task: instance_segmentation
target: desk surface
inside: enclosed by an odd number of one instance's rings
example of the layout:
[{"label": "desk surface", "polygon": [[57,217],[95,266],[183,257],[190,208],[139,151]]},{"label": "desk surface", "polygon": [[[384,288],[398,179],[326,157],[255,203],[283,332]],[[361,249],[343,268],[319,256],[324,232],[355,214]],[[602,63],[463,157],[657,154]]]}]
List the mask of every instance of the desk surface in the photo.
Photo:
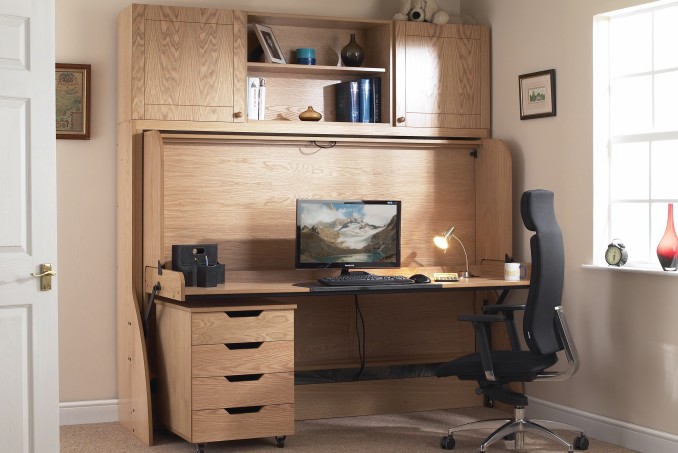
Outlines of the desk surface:
[{"label": "desk surface", "polygon": [[369,291],[388,292],[399,292],[410,291],[414,292],[435,291],[448,291],[453,290],[468,291],[488,289],[516,289],[529,287],[529,280],[509,281],[498,279],[475,277],[461,279],[457,282],[435,282],[428,284],[389,285],[371,286],[326,287],[316,282],[286,282],[282,281],[274,282],[270,281],[252,282],[230,282],[212,287],[185,287],[185,293],[187,297],[241,295],[298,295],[311,293],[315,295],[327,295],[352,293]]},{"label": "desk surface", "polygon": [[153,292],[153,284],[160,283],[160,290],[157,296],[177,301],[189,301],[193,300],[218,297],[222,298],[262,296],[281,296],[361,294],[371,293],[460,291],[519,289],[529,287],[529,280],[507,281],[499,278],[473,277],[453,282],[435,282],[428,284],[391,285],[377,286],[326,287],[314,281],[293,281],[291,276],[269,280],[251,279],[240,279],[228,280],[223,284],[212,287],[185,287],[182,274],[178,272],[165,270],[159,276],[156,269],[149,266],[146,270],[146,293]]},{"label": "desk surface", "polygon": [[153,292],[153,286],[156,282],[160,283],[160,290],[158,296],[178,301],[187,301],[199,299],[218,297],[222,298],[252,296],[338,295],[345,294],[387,293],[453,291],[471,291],[495,289],[512,289],[529,288],[530,280],[508,281],[498,278],[477,277],[463,278],[456,282],[415,283],[406,285],[385,285],[363,286],[328,287],[314,281],[291,281],[287,279],[265,280],[230,281],[213,287],[204,287],[184,286],[183,275],[179,272],[165,271],[159,276],[154,268],[148,267],[146,271],[146,292]]}]

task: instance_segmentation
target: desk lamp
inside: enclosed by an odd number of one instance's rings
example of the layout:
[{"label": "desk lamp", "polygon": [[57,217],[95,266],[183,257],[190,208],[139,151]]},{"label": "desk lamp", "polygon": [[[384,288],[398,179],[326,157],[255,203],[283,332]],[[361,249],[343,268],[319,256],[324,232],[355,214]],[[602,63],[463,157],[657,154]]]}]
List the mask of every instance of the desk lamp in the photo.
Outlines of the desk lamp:
[{"label": "desk lamp", "polygon": [[466,267],[466,271],[459,273],[459,277],[464,278],[468,278],[470,277],[467,254],[464,246],[460,239],[454,234],[455,226],[450,226],[442,235],[434,237],[434,244],[439,248],[446,252],[449,247],[449,239],[453,238],[457,240],[461,246],[465,256]]}]

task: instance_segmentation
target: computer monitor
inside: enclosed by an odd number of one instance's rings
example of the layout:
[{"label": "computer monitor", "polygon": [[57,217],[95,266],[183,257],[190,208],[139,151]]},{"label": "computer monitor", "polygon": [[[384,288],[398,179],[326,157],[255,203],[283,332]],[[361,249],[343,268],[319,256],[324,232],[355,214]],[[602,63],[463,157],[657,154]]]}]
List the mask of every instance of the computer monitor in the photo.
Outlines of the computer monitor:
[{"label": "computer monitor", "polygon": [[379,268],[400,268],[400,248],[401,202],[390,200],[321,200],[299,199],[297,203],[296,216],[296,241],[295,264],[297,269],[322,269],[327,268],[356,269]]}]

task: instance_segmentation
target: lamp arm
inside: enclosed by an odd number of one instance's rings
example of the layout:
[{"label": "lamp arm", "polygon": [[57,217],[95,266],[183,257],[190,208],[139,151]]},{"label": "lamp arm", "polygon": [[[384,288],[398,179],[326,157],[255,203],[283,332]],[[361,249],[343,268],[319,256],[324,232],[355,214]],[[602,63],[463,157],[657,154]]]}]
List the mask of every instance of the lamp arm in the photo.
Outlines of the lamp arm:
[{"label": "lamp arm", "polygon": [[459,243],[461,246],[465,256],[466,270],[466,275],[467,277],[470,276],[469,269],[468,258],[467,253],[464,246],[462,242],[456,235],[452,234],[450,235],[455,238]]}]

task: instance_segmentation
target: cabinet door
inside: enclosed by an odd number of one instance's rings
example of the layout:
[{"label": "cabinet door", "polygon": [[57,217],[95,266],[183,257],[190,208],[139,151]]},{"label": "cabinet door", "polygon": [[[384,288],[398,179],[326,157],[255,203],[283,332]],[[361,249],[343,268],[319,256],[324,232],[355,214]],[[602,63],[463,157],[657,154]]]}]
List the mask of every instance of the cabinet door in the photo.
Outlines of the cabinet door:
[{"label": "cabinet door", "polygon": [[482,26],[460,25],[454,24],[440,25],[418,22],[395,22],[396,64],[396,126],[466,129],[489,129],[490,120],[489,75],[489,28]]},{"label": "cabinet door", "polygon": [[[214,9],[146,6],[142,27],[143,39],[135,45],[135,57],[143,59],[143,95],[143,113],[138,117],[146,119],[237,122],[243,121],[244,101],[241,87],[238,83],[237,70],[244,75],[244,38],[238,39],[238,33],[244,33],[244,13]],[[238,17],[243,22],[242,28],[237,22]]]}]

